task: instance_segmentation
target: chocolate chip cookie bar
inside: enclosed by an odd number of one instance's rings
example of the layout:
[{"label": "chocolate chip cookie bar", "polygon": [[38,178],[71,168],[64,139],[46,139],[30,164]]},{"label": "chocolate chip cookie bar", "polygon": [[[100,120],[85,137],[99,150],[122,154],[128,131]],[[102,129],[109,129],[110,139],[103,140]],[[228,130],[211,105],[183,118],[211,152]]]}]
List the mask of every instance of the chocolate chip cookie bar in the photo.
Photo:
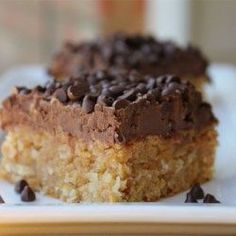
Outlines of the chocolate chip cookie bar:
[{"label": "chocolate chip cookie bar", "polygon": [[114,35],[89,42],[77,43],[67,42],[64,46],[54,57],[49,68],[49,73],[59,80],[68,78],[68,76],[75,75],[82,69],[86,69],[90,70],[97,69],[108,69],[112,68],[130,70],[135,69],[146,75],[151,74],[156,76],[168,73],[169,74],[175,74],[179,76],[183,79],[191,81],[200,92],[204,84],[208,79],[207,71],[208,61],[204,56],[197,48],[190,46],[185,48],[181,48],[171,42],[161,42],[150,36],[115,34]]},{"label": "chocolate chip cookie bar", "polygon": [[145,76],[132,72],[99,72],[82,73],[76,78],[71,78],[65,81],[55,81],[48,84],[44,87],[37,87],[31,90],[24,88],[19,88],[8,98],[4,101],[0,114],[1,127],[8,134],[2,146],[3,157],[1,161],[0,170],[1,176],[9,181],[14,183],[22,179],[26,180],[34,190],[40,190],[47,194],[68,202],[106,202],[139,201],[155,201],[187,189],[195,183],[201,183],[211,179],[217,138],[217,134],[215,128],[217,121],[212,112],[210,105],[202,101],[201,94],[188,82],[180,80],[178,77],[169,75],[159,76]]}]

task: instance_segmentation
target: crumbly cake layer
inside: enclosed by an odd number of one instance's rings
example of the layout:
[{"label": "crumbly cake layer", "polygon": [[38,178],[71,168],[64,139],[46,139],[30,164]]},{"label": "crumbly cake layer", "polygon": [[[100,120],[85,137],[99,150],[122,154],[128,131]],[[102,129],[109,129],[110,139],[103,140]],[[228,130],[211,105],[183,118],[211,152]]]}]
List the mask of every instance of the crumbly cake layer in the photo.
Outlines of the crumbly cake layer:
[{"label": "crumbly cake layer", "polygon": [[54,57],[49,68],[49,73],[59,80],[62,80],[72,75],[77,75],[78,71],[85,69],[86,70],[108,69],[112,68],[117,69],[133,70],[134,69],[145,75],[152,75],[156,76],[167,73],[179,75],[183,78],[187,77],[191,78],[192,83],[195,84],[199,78],[204,77],[208,80],[207,71],[208,62],[207,60],[200,50],[192,46],[184,48],[179,47],[172,42],[162,42],[150,36],[118,34],[115,34],[110,36],[90,41],[78,43],[68,41]]},{"label": "crumbly cake layer", "polygon": [[152,135],[147,136],[141,139],[133,140],[125,144],[115,144],[109,147],[98,141],[88,144],[79,139],[67,134],[63,132],[55,135],[46,131],[36,130],[28,126],[18,126],[10,129],[2,148],[3,158],[1,161],[1,176],[9,181],[14,182],[20,179],[26,179],[34,189],[41,190],[47,194],[68,202],[77,202],[81,201],[96,202],[144,201],[155,201],[163,197],[166,197],[187,189],[195,183],[201,183],[209,180],[212,176],[212,172],[216,143],[216,132],[213,126],[207,127],[201,130],[194,130],[182,131],[178,137],[164,138],[158,136]]}]

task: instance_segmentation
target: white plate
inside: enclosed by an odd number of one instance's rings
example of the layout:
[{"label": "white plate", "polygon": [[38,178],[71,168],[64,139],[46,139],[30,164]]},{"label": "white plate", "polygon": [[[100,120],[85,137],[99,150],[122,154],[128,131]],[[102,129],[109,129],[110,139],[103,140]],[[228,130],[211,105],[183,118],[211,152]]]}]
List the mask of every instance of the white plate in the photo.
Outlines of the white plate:
[{"label": "white plate", "polygon": [[[204,190],[215,195],[223,204],[216,204],[207,205],[199,204],[183,204],[186,193],[182,193],[175,196],[156,203],[122,204],[65,204],[57,200],[37,194],[37,200],[33,203],[22,203],[10,184],[0,181],[0,193],[6,202],[0,206],[0,222],[5,223],[31,223],[48,222],[46,223],[67,222],[139,222],[172,223],[207,223],[236,224],[236,154],[235,150],[236,142],[236,106],[236,71],[235,67],[226,65],[211,65],[210,72],[214,81],[207,89],[208,99],[213,105],[215,114],[219,118],[220,124],[218,128],[219,134],[219,146],[217,152],[216,165],[215,169],[216,171],[214,179],[203,186]],[[1,99],[7,95],[14,84],[21,85],[31,85],[43,83],[48,79],[41,66],[29,66],[16,69],[4,74],[0,80],[0,93]]]}]

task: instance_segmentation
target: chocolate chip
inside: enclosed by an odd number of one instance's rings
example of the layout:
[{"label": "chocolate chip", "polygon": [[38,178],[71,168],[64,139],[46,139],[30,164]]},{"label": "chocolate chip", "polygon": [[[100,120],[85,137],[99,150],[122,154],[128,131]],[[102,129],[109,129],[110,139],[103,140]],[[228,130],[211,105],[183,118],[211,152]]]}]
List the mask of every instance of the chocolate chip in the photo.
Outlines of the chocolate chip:
[{"label": "chocolate chip", "polygon": [[178,77],[174,75],[168,75],[166,79],[167,84],[168,83],[175,82],[179,83],[180,81],[179,77]]},{"label": "chocolate chip", "polygon": [[160,84],[164,83],[167,77],[165,76],[160,76],[156,78],[156,83],[159,84]]},{"label": "chocolate chip", "polygon": [[124,87],[120,85],[114,85],[116,86],[111,86],[109,89],[109,91],[111,92],[111,96],[112,95],[118,96],[121,95],[124,90]]},{"label": "chocolate chip", "polygon": [[217,200],[214,196],[210,194],[206,194],[206,195],[203,200],[203,203],[219,203],[221,202]]},{"label": "chocolate chip", "polygon": [[90,113],[93,112],[95,104],[96,104],[96,97],[92,97],[91,95],[86,95],[83,100],[82,104],[82,108],[86,113]]},{"label": "chocolate chip", "polygon": [[25,202],[31,202],[35,200],[36,198],[34,191],[28,186],[25,186],[22,192],[21,193],[21,200]]},{"label": "chocolate chip", "polygon": [[126,99],[130,101],[132,101],[136,99],[136,90],[135,89],[131,89],[127,91],[125,91],[123,95],[119,96],[119,99]]},{"label": "chocolate chip", "polygon": [[18,180],[20,181],[16,182],[15,186],[15,190],[17,193],[21,193],[23,190],[25,186],[29,186],[27,182],[28,181],[22,180]]},{"label": "chocolate chip", "polygon": [[82,89],[80,86],[77,85],[77,86],[70,85],[72,86],[69,86],[67,90],[67,94],[70,100],[75,100],[79,99],[85,95],[86,91],[83,87]]},{"label": "chocolate chip", "polygon": [[51,82],[47,84],[46,87],[45,96],[49,96],[52,95],[56,88],[55,85],[56,84]]},{"label": "chocolate chip", "polygon": [[65,103],[66,102],[68,98],[67,99],[67,95],[64,89],[62,88],[57,88],[59,89],[55,89],[57,90],[55,91],[53,96],[59,100],[60,102]]},{"label": "chocolate chip", "polygon": [[125,108],[129,105],[129,101],[125,99],[119,99],[121,100],[117,100],[113,103],[113,107],[117,110],[124,108]]},{"label": "chocolate chip", "polygon": [[101,94],[102,92],[102,95],[106,96],[110,97],[108,96],[112,96],[112,94],[109,89],[109,87],[105,87],[103,88]]},{"label": "chocolate chip", "polygon": [[38,86],[35,87],[35,90],[39,92],[44,93],[46,89],[46,88],[43,87],[38,85]]},{"label": "chocolate chip", "polygon": [[6,203],[5,202],[1,196],[0,197],[0,204]]},{"label": "chocolate chip", "polygon": [[113,104],[114,100],[114,98],[108,96],[102,95],[101,94],[98,98],[98,102],[100,102],[106,104],[107,106],[111,106]]},{"label": "chocolate chip", "polygon": [[147,92],[147,89],[145,83],[139,83],[137,87],[136,88],[137,91],[143,94]]},{"label": "chocolate chip", "polygon": [[183,88],[184,87],[180,85],[180,84],[176,82],[172,82],[168,84],[168,87],[169,91],[177,92],[181,93],[180,92]]},{"label": "chocolate chip", "polygon": [[172,83],[170,83],[167,88],[166,86],[162,91],[162,96],[166,96],[178,93],[181,93],[182,88],[181,85],[178,84],[174,82]]},{"label": "chocolate chip", "polygon": [[192,187],[190,191],[192,195],[195,199],[203,199],[204,197],[204,192],[199,183],[196,184]]},{"label": "chocolate chip", "polygon": [[189,192],[186,194],[186,198],[185,203],[198,203],[198,202],[194,196],[193,196],[191,192]]},{"label": "chocolate chip", "polygon": [[20,95],[26,95],[30,93],[31,91],[32,90],[25,88],[27,87],[16,87],[17,90]]},{"label": "chocolate chip", "polygon": [[149,90],[154,88],[155,84],[155,79],[151,78],[150,77],[147,83],[146,88]]}]

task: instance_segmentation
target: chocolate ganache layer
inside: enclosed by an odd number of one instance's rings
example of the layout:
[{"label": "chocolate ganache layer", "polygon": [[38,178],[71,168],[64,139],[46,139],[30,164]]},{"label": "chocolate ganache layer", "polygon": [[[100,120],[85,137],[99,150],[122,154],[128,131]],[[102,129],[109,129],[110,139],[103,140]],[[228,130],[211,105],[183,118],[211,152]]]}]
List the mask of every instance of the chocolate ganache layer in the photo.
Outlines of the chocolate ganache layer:
[{"label": "chocolate ganache layer", "polygon": [[114,68],[130,70],[135,69],[144,74],[160,75],[168,73],[169,74],[175,74],[179,76],[188,76],[192,77],[207,76],[206,70],[208,65],[208,62],[204,55],[196,47],[190,46],[183,48],[179,47],[172,42],[166,41],[165,42],[159,41],[151,36],[133,35],[128,35],[120,33],[92,41],[77,43],[69,42],[65,43],[63,48],[57,53],[56,53],[49,69],[49,73],[57,77],[64,77],[77,74],[79,70],[84,69],[88,70],[99,69],[105,69]]},{"label": "chocolate ganache layer", "polygon": [[65,132],[73,136],[79,137],[86,141],[98,140],[109,145],[117,143],[125,143],[133,139],[140,138],[150,135],[158,135],[167,138],[177,135],[183,130],[196,129],[201,129],[217,122],[211,111],[210,105],[202,101],[201,94],[189,83],[181,80],[177,77],[172,75],[154,76],[143,76],[136,72],[99,71],[92,73],[82,73],[76,78],[72,78],[63,82],[50,82],[44,87],[38,86],[31,90],[24,88],[17,88],[16,92],[4,101],[0,114],[1,127],[7,130],[19,125],[25,125],[55,133]]}]

